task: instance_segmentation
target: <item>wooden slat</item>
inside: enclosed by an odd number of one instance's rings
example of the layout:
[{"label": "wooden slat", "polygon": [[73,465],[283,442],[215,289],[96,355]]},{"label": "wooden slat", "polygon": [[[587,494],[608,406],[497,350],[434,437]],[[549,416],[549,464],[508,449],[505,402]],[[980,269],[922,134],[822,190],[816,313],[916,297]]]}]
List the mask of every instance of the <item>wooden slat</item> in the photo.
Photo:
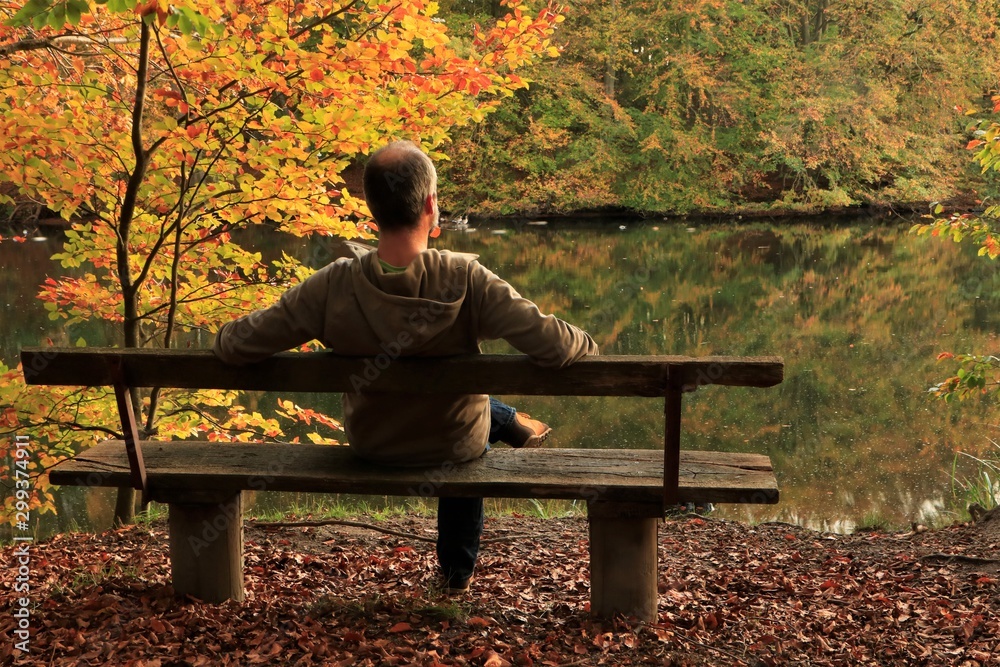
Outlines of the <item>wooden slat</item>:
[{"label": "wooden slat", "polygon": [[783,361],[777,357],[753,357],[607,356],[587,358],[560,370],[540,368],[523,355],[475,355],[447,358],[344,358],[327,353],[283,353],[244,368],[223,364],[210,350],[128,350],[104,348],[27,348],[20,354],[27,384],[95,386],[113,384],[113,364],[122,362],[129,386],[152,387],[330,392],[353,390],[417,393],[474,393],[539,395],[620,396],[664,396],[669,385],[720,385],[766,387],[777,385],[783,380]]},{"label": "wooden slat", "polygon": [[[663,462],[660,450],[537,449],[533,450],[494,449],[481,459],[449,468],[390,468],[366,463],[354,457],[346,446],[143,441],[142,445],[153,499],[184,497],[184,493],[207,489],[222,491],[242,489],[411,496],[466,496],[581,499],[591,501],[661,503],[663,495]],[[681,451],[679,501],[686,502],[777,503],[778,486],[768,457],[760,454]],[[122,441],[106,441],[53,468],[49,481],[59,484],[118,487],[129,482],[129,466]]]}]

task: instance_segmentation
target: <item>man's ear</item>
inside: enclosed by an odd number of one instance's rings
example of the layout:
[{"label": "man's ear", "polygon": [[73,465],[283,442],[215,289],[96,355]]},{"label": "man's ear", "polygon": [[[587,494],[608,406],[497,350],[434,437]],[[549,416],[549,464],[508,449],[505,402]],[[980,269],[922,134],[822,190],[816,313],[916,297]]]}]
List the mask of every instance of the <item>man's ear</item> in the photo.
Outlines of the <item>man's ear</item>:
[{"label": "man's ear", "polygon": [[434,193],[427,196],[425,200],[425,207],[424,209],[425,213],[433,213],[436,203],[437,198],[437,194]]}]

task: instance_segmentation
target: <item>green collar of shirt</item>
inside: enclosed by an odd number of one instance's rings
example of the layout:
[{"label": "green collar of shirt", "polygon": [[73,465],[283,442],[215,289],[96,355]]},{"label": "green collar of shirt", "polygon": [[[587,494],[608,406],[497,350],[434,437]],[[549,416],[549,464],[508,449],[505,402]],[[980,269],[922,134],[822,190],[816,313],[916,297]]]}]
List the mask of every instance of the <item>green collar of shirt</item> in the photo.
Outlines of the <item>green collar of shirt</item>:
[{"label": "green collar of shirt", "polygon": [[397,273],[401,273],[406,271],[407,267],[398,267],[390,264],[380,258],[379,259],[379,263],[384,273],[390,274]]}]

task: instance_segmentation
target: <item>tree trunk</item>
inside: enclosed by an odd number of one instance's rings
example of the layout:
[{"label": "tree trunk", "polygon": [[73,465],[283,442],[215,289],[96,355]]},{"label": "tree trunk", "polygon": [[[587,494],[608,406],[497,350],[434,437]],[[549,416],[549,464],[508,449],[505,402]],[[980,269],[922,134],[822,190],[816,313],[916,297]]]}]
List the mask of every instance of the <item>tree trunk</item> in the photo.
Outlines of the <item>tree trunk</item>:
[{"label": "tree trunk", "polygon": [[[122,204],[118,228],[116,254],[117,268],[122,296],[124,321],[124,347],[129,348],[139,347],[138,286],[134,284],[129,265],[129,229],[133,219],[139,188],[143,181],[147,160],[142,141],[142,126],[151,34],[149,26],[144,20],[140,28],[140,50],[137,74],[137,86],[132,118],[132,143],[135,160],[135,167],[129,178]],[[117,526],[132,524],[135,514],[135,490],[129,487],[120,487],[118,493],[113,523]],[[141,405],[135,388],[130,388],[130,395],[136,420],[141,424]]]},{"label": "tree trunk", "polygon": [[119,487],[117,493],[113,522],[113,527],[120,527],[134,523],[135,511],[136,494],[135,489],[129,487]]}]

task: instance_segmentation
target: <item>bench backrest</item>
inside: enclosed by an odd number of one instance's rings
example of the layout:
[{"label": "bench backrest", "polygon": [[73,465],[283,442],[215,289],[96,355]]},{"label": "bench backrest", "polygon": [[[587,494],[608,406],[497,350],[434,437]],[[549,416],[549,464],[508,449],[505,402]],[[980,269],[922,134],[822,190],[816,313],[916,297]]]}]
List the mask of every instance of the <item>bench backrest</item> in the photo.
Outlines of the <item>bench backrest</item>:
[{"label": "bench backrest", "polygon": [[672,387],[713,385],[771,387],[783,381],[783,363],[779,357],[591,356],[561,370],[541,368],[522,355],[477,355],[443,358],[342,357],[323,352],[279,354],[257,363],[240,367],[224,364],[209,350],[131,350],[100,348],[25,348],[21,354],[23,370],[28,385],[113,386],[122,372],[126,384],[136,387],[153,387],[321,392],[366,391],[414,393],[472,393],[530,395],[621,396],[665,396]]},{"label": "bench backrest", "polygon": [[625,396],[664,397],[665,401],[664,495],[665,507],[676,502],[679,467],[681,400],[683,391],[706,385],[771,387],[783,380],[783,361],[777,357],[593,356],[561,369],[540,368],[523,355],[477,355],[443,358],[394,358],[388,354],[367,358],[340,357],[324,352],[279,354],[257,363],[240,367],[224,364],[209,350],[156,350],[99,348],[25,348],[21,354],[23,372],[28,385],[114,386],[136,488],[147,491],[138,433],[129,395],[129,387],[152,387],[319,392],[370,391],[422,394],[453,393],[574,396]]}]

